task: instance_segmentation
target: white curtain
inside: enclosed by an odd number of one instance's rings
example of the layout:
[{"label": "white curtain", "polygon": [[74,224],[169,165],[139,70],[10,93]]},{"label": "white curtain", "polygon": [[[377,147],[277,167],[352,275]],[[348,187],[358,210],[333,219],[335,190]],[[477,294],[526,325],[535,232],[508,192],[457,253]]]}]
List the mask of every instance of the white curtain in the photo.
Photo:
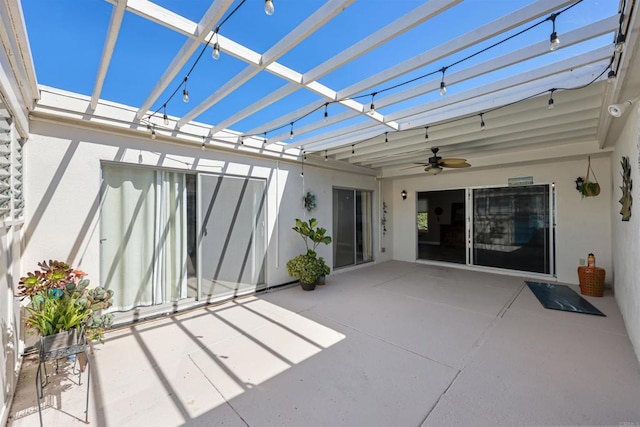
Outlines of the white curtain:
[{"label": "white curtain", "polygon": [[147,169],[105,165],[103,171],[105,190],[101,212],[101,285],[114,291],[114,304],[112,310],[117,311],[174,301],[186,295],[186,194],[183,174]]}]

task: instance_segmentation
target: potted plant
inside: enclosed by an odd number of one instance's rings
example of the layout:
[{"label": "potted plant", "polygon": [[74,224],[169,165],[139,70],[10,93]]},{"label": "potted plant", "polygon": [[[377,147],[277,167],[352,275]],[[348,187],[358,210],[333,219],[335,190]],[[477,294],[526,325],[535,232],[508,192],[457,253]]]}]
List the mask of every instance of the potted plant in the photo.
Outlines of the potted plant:
[{"label": "potted plant", "polygon": [[299,255],[292,259],[287,264],[287,271],[293,277],[299,280],[303,289],[308,290],[313,290],[319,277],[330,273],[330,269],[322,257],[318,257],[315,250],[320,243],[328,244],[332,241],[331,237],[326,235],[327,230],[318,226],[318,222],[314,217],[306,221],[295,219],[296,224],[293,228],[303,239],[306,249],[306,253]]},{"label": "potted plant", "polygon": [[109,313],[101,314],[102,310],[111,306],[113,291],[99,287],[89,288],[89,280],[84,272],[74,269],[64,262],[49,260],[38,263],[39,269],[29,273],[20,279],[18,296],[30,299],[26,309],[28,313],[25,323],[28,328],[36,330],[41,336],[41,351],[45,352],[72,345],[85,338],[103,343],[104,330],[112,325],[113,315]]}]

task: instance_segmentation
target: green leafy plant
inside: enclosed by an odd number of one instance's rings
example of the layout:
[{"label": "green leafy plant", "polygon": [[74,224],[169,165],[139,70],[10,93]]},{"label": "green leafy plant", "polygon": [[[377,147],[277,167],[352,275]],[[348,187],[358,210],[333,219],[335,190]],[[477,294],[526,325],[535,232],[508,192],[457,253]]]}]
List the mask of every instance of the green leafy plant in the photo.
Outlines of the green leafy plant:
[{"label": "green leafy plant", "polygon": [[318,278],[322,275],[328,275],[330,272],[330,268],[326,263],[323,258],[317,256],[316,249],[320,244],[330,244],[332,240],[330,236],[326,235],[327,231],[325,228],[319,227],[317,219],[312,218],[307,221],[296,219],[293,229],[303,238],[306,249],[306,253],[295,257],[287,262],[287,270],[289,275],[297,279],[303,284],[308,284],[315,283]]},{"label": "green leafy plant", "polygon": [[100,287],[89,288],[90,283],[84,272],[74,269],[64,262],[49,260],[38,263],[40,269],[30,273],[20,279],[18,296],[30,298],[30,304],[25,308],[29,314],[25,321],[26,326],[39,332],[42,337],[74,329],[84,329],[87,338],[96,341],[103,342],[104,331],[112,325],[113,317],[111,313],[102,314],[101,310],[109,308],[112,304],[113,291],[104,289]]}]

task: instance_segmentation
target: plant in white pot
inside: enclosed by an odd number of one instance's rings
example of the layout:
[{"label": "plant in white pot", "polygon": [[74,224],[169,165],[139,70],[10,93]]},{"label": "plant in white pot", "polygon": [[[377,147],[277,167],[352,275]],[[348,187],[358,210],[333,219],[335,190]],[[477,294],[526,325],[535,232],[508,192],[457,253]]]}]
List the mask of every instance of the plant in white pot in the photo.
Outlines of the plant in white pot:
[{"label": "plant in white pot", "polygon": [[326,235],[327,229],[318,226],[318,222],[316,218],[312,218],[307,221],[296,219],[296,225],[292,228],[303,238],[306,249],[306,253],[297,256],[287,262],[287,271],[293,277],[299,280],[301,287],[305,290],[314,290],[319,277],[330,273],[330,269],[322,257],[317,257],[316,248],[321,244],[330,244],[332,240],[330,236]]}]

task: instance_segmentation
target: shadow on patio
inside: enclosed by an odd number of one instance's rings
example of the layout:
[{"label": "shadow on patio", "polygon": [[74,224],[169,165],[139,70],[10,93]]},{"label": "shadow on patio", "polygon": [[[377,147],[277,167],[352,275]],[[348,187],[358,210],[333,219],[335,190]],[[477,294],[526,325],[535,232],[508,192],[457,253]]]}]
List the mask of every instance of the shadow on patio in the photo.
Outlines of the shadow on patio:
[{"label": "shadow on patio", "polygon": [[[94,346],[89,424],[111,426],[245,425],[408,426],[433,425],[617,425],[621,423],[640,423],[640,368],[613,297],[586,298],[608,316],[600,317],[544,309],[520,278],[394,261],[330,275],[326,285],[308,293],[294,286],[111,331],[104,346]],[[82,425],[85,387],[72,384],[76,378],[62,374],[45,393],[43,416],[46,425]],[[38,426],[34,381],[35,363],[25,360],[9,426]]]}]

